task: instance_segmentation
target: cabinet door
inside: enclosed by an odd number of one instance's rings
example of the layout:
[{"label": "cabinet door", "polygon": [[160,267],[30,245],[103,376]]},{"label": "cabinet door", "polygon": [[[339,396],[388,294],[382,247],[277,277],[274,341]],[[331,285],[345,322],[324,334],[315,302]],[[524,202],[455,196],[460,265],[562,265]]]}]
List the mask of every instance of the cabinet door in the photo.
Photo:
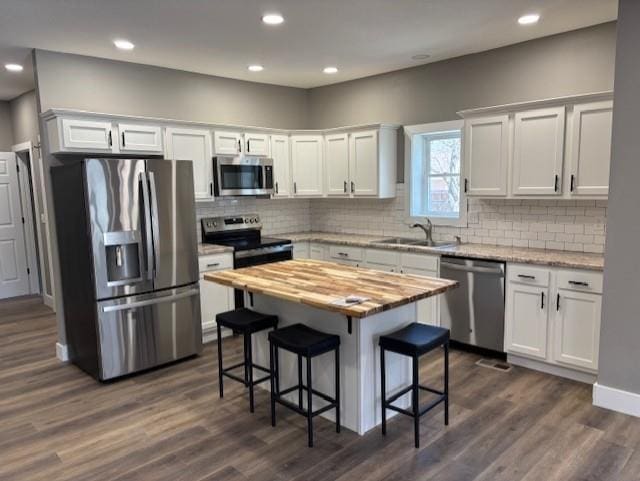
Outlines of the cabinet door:
[{"label": "cabinet door", "polygon": [[508,114],[499,116],[472,118],[465,120],[464,143],[464,158],[465,186],[468,196],[507,196],[507,186],[509,150],[509,140],[508,136],[509,122]]},{"label": "cabinet door", "polygon": [[242,150],[241,134],[239,132],[219,131],[214,131],[214,151],[216,155],[238,155]]},{"label": "cabinet door", "polygon": [[142,152],[163,153],[162,134],[162,128],[159,126],[144,125],[128,124],[118,123],[120,148],[120,152]]},{"label": "cabinet door", "polygon": [[323,136],[316,136],[296,135],[291,137],[292,165],[294,195],[301,196],[321,196],[323,193],[323,151],[322,146]]},{"label": "cabinet door", "polygon": [[[439,303],[440,296],[438,295],[425,299],[419,300],[417,303],[417,322],[435,326],[440,326]],[[439,277],[438,271],[419,269],[403,265],[401,268],[401,273],[430,277]]]},{"label": "cabinet door", "polygon": [[315,244],[310,244],[309,247],[309,257],[310,259],[319,260],[325,260],[326,255],[324,246]]},{"label": "cabinet door", "polygon": [[271,153],[274,163],[274,197],[289,197],[291,194],[291,188],[292,184],[291,177],[291,170],[290,147],[289,137],[285,135],[271,135]]},{"label": "cabinet door", "polygon": [[113,143],[111,122],[70,119],[62,119],[63,144],[65,149],[80,150],[87,152],[111,152]]},{"label": "cabinet door", "polygon": [[267,134],[251,133],[244,133],[244,147],[246,155],[259,156],[269,156],[270,152],[269,137]]},{"label": "cabinet door", "polygon": [[554,338],[554,360],[559,363],[577,367],[589,369],[595,371],[598,367],[599,343],[601,311],[601,295],[597,294],[578,292],[559,288],[557,298]]},{"label": "cabinet door", "polygon": [[374,196],[378,194],[378,131],[355,132],[350,135],[349,165],[350,185],[350,192],[355,196]]},{"label": "cabinet door", "polygon": [[349,142],[347,134],[335,134],[325,136],[325,164],[326,178],[327,194],[331,196],[349,196]]},{"label": "cabinet door", "polygon": [[232,310],[235,306],[233,289],[213,282],[204,280],[203,274],[200,274],[200,300],[201,306],[202,328],[203,332],[209,330],[216,328],[215,318],[217,314],[227,311]]},{"label": "cabinet door", "polygon": [[571,146],[571,168],[570,191],[572,195],[607,195],[609,188],[609,171],[611,155],[612,121],[612,110],[613,104],[610,100],[577,105],[574,106]]},{"label": "cabinet door", "polygon": [[293,245],[293,252],[292,254],[294,259],[309,259],[309,243],[305,241],[300,242],[295,242]]},{"label": "cabinet door", "polygon": [[515,113],[513,176],[513,195],[560,195],[562,188],[562,169],[564,153],[565,106]]},{"label": "cabinet door", "polygon": [[166,128],[166,140],[167,144],[166,155],[167,158],[177,160],[191,160],[193,163],[194,185],[194,191],[196,200],[213,200],[213,170],[211,140],[211,135],[210,131],[205,130],[174,128]]},{"label": "cabinet door", "polygon": [[547,359],[548,304],[549,289],[514,283],[509,283],[508,288],[506,306],[505,333],[505,350],[515,354],[520,354],[543,360]]}]

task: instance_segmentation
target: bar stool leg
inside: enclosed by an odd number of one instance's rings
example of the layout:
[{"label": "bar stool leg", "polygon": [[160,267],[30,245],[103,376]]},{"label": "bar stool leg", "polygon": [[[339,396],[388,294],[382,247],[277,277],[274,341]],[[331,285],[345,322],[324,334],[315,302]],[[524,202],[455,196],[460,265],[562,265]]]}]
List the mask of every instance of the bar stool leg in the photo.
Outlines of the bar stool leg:
[{"label": "bar stool leg", "polygon": [[218,355],[219,377],[219,394],[220,398],[223,398],[223,375],[222,352],[222,341],[221,328],[220,324],[217,324],[217,345]]},{"label": "bar stool leg", "polygon": [[415,447],[419,448],[420,439],[419,438],[419,424],[420,420],[419,409],[419,379],[418,375],[419,359],[417,356],[413,356],[413,370],[412,393],[412,399],[414,422],[414,427]]},{"label": "bar stool leg", "polygon": [[449,342],[444,344],[444,393],[445,397],[444,414],[444,420],[446,427],[449,423]]},{"label": "bar stool leg", "polygon": [[307,356],[306,360],[307,374],[307,410],[308,438],[308,446],[313,448],[313,433],[312,410],[312,385],[311,362],[311,358]]},{"label": "bar stool leg", "polygon": [[252,343],[251,334],[246,334],[247,357],[248,373],[249,394],[250,404],[250,412],[253,413],[254,411],[254,397],[253,374],[253,364],[252,347]]},{"label": "bar stool leg", "polygon": [[299,387],[298,392],[298,400],[299,408],[303,410],[303,392],[302,383],[303,379],[302,374],[302,356],[298,354],[297,358],[298,370],[298,383]]},{"label": "bar stool leg", "polygon": [[340,413],[340,365],[339,346],[335,351],[335,398],[336,408],[336,432],[340,433],[341,426]]},{"label": "bar stool leg", "polygon": [[275,376],[275,391],[278,396],[279,396],[280,392],[279,365],[279,356],[278,347],[275,343],[274,346],[274,354]]},{"label": "bar stool leg", "polygon": [[276,371],[275,373],[274,354],[274,349],[276,349],[273,343],[271,341],[269,344],[270,372],[270,396],[271,418],[271,424],[274,428],[276,425],[275,400],[275,379]]},{"label": "bar stool leg", "polygon": [[380,348],[381,379],[381,397],[382,429],[382,434],[386,436],[386,383],[385,360],[385,353],[383,348]]},{"label": "bar stool leg", "polygon": [[248,357],[247,359],[248,352],[247,339],[247,335],[246,332],[243,336],[243,345],[244,373],[244,384],[246,388],[248,385]]}]

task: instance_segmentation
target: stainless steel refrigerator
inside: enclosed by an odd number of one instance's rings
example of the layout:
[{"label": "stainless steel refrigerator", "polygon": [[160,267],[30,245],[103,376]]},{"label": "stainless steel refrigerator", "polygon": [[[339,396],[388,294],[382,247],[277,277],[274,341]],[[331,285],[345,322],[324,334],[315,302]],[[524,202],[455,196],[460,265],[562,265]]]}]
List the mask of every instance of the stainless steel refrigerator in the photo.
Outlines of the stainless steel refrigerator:
[{"label": "stainless steel refrigerator", "polygon": [[70,360],[97,379],[107,380],[200,353],[202,344],[192,162],[155,159],[88,158],[52,169],[52,178],[66,331]]}]

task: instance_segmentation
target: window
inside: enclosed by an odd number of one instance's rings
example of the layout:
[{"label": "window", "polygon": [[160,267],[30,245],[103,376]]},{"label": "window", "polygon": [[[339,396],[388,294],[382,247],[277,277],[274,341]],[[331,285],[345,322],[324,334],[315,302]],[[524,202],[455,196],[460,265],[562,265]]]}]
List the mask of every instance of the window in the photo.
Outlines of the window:
[{"label": "window", "polygon": [[410,164],[407,169],[410,175],[408,194],[409,198],[409,217],[429,217],[435,224],[460,226],[466,222],[466,202],[461,187],[462,154],[461,137],[462,123],[457,121],[451,122],[405,127],[411,138]]}]

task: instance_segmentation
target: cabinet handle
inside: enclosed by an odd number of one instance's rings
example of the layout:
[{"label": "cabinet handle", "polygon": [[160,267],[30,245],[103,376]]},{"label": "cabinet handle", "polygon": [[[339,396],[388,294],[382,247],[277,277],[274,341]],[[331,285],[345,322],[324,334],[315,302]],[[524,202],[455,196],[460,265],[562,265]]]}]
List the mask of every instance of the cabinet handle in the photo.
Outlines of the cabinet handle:
[{"label": "cabinet handle", "polygon": [[239,138],[238,140],[238,152],[242,152],[241,144],[241,140]]},{"label": "cabinet handle", "polygon": [[246,148],[247,153],[250,153],[250,139],[248,139],[246,143],[247,149]]},{"label": "cabinet handle", "polygon": [[218,262],[214,263],[211,263],[207,264],[207,267],[216,267],[220,265],[220,263]]},{"label": "cabinet handle", "polygon": [[297,184],[295,181],[293,185],[294,189],[294,194],[297,193]]},{"label": "cabinet handle", "polygon": [[275,183],[275,193],[278,194],[279,189],[277,180]]},{"label": "cabinet handle", "polygon": [[558,292],[557,297],[556,310],[559,311],[560,307],[560,295]]},{"label": "cabinet handle", "polygon": [[343,188],[344,193],[347,193],[347,182],[345,179],[344,183]]},{"label": "cabinet handle", "polygon": [[572,174],[570,180],[570,191],[573,192],[575,187],[575,176],[576,175]]},{"label": "cabinet handle", "polygon": [[541,309],[544,309],[545,305],[545,296],[544,292],[541,292]]},{"label": "cabinet handle", "polygon": [[210,182],[210,194],[213,198],[214,193],[213,192],[213,182]]},{"label": "cabinet handle", "polygon": [[112,131],[109,131],[108,136],[108,143],[109,147],[112,147]]},{"label": "cabinet handle", "polygon": [[122,138],[122,146],[124,147],[126,146],[125,137],[125,132],[122,132],[121,136]]},{"label": "cabinet handle", "polygon": [[535,280],[536,277],[531,275],[519,274],[518,273],[517,277],[523,279],[531,280]]},{"label": "cabinet handle", "polygon": [[575,286],[584,287],[589,287],[589,283],[580,281],[575,281],[569,280],[568,283]]},{"label": "cabinet handle", "polygon": [[354,181],[351,181],[351,193],[354,193],[355,191],[355,185]]},{"label": "cabinet handle", "polygon": [[556,192],[558,191],[559,177],[556,173],[554,180],[554,192]]},{"label": "cabinet handle", "polygon": [[464,192],[467,193],[468,191],[468,178],[465,178],[464,181]]}]

